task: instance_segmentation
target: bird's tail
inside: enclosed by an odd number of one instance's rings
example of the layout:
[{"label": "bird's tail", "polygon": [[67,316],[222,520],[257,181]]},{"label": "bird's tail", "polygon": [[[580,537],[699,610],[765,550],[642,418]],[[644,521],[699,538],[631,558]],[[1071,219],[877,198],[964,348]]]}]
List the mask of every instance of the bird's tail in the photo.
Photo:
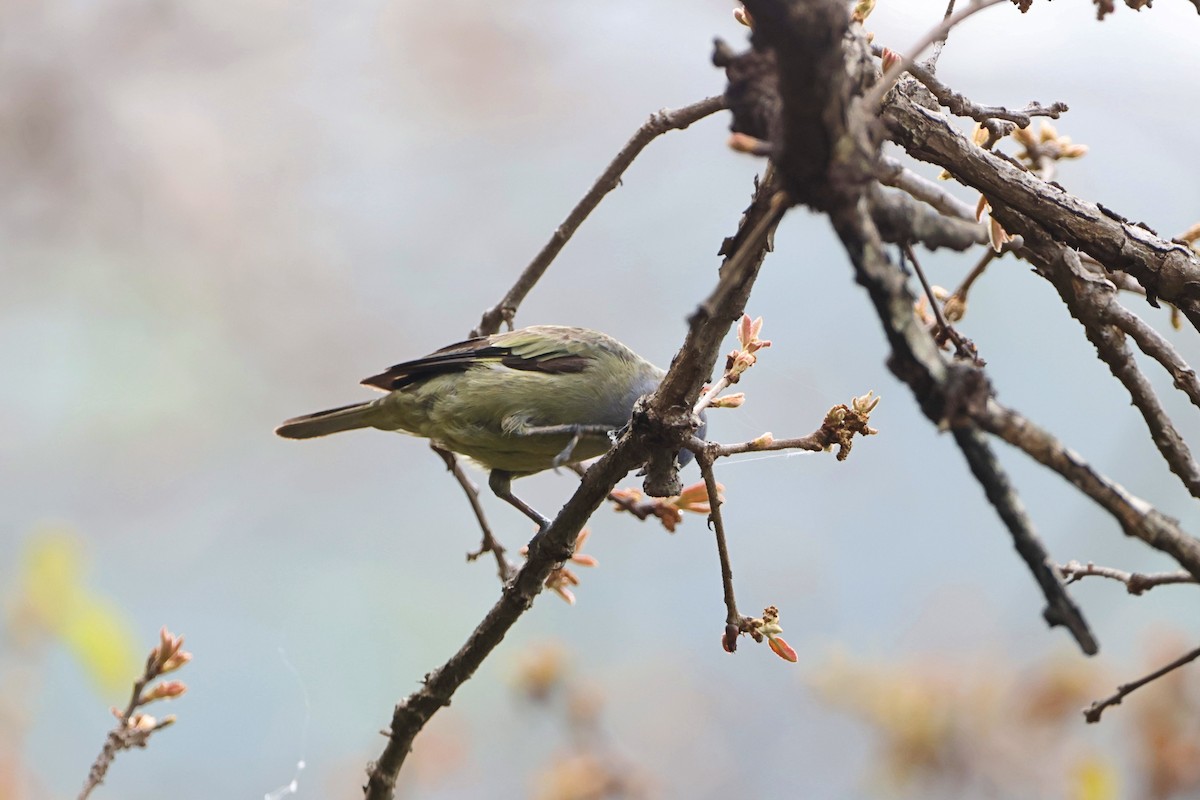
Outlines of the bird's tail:
[{"label": "bird's tail", "polygon": [[281,437],[292,439],[305,439],[323,436],[339,432],[373,426],[376,409],[371,401],[336,408],[290,419],[281,424],[274,432]]}]

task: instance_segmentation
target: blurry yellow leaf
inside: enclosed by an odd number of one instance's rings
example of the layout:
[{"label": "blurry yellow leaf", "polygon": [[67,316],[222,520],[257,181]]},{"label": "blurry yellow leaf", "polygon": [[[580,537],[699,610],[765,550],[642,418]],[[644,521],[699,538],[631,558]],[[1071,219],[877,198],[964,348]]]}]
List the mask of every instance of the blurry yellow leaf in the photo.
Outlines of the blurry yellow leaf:
[{"label": "blurry yellow leaf", "polygon": [[85,669],[97,686],[106,696],[118,694],[130,686],[139,673],[134,639],[124,619],[117,608],[103,598],[93,597],[86,604],[78,607],[68,618],[59,634],[71,653]]},{"label": "blurry yellow leaf", "polygon": [[105,697],[118,693],[133,682],[139,672],[133,635],[120,610],[112,601],[89,590],[84,581],[82,544],[76,535],[64,529],[47,529],[34,532],[28,541],[20,573],[15,583],[19,587],[17,599],[18,619],[28,619],[49,635],[63,642]]},{"label": "blurry yellow leaf", "polygon": [[58,632],[81,599],[80,547],[77,537],[65,530],[45,529],[34,533],[28,541],[18,582],[22,604],[32,612],[36,620],[52,632]]},{"label": "blurry yellow leaf", "polygon": [[1098,758],[1090,757],[1077,764],[1073,770],[1071,793],[1072,800],[1114,800],[1118,797],[1117,774],[1110,764]]}]

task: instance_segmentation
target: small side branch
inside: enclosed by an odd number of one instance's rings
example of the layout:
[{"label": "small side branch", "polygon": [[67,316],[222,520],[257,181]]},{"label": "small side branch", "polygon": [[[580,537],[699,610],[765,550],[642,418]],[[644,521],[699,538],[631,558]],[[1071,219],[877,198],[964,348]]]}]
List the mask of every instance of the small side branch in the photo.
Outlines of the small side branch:
[{"label": "small side branch", "polygon": [[[1006,120],[1014,123],[1020,128],[1027,128],[1035,117],[1047,117],[1056,119],[1069,110],[1067,104],[1060,101],[1047,106],[1033,101],[1020,110],[1011,110],[1004,107],[980,105],[970,100],[964,95],[950,88],[939,80],[932,72],[919,63],[914,63],[908,68],[908,72],[928,89],[941,105],[957,116],[969,118],[981,123],[994,119]],[[873,45],[872,49],[873,55],[882,56],[883,48]]]},{"label": "small side branch", "polygon": [[1188,365],[1174,346],[1156,330],[1135,314],[1122,306],[1114,300],[1110,306],[1111,316],[1114,323],[1135,342],[1141,351],[1156,361],[1171,375],[1175,387],[1184,392],[1193,404],[1200,408],[1200,381],[1195,370]]},{"label": "small side branch", "polygon": [[1178,571],[1159,573],[1146,573],[1130,572],[1108,567],[1098,566],[1092,563],[1082,564],[1077,561],[1071,561],[1064,565],[1060,565],[1059,569],[1066,579],[1068,584],[1089,576],[1105,577],[1123,583],[1130,594],[1140,595],[1154,587],[1172,584],[1197,583],[1196,577],[1185,571]]},{"label": "small side branch", "polygon": [[575,492],[547,529],[537,534],[530,542],[526,562],[504,586],[500,598],[456,653],[441,666],[426,675],[420,688],[395,706],[387,742],[379,759],[368,766],[367,800],[389,800],[393,797],[398,773],[412,747],[413,740],[428,721],[442,707],[448,705],[455,691],[472,676],[486,658],[500,643],[508,631],[531,605],[553,570],[571,557],[580,530],[614,485],[643,459],[643,453],[631,437],[625,437],[590,469]]},{"label": "small side branch", "polygon": [[510,324],[520,304],[575,232],[606,195],[618,186],[622,175],[646,146],[657,137],[671,130],[680,130],[724,108],[725,102],[723,96],[714,96],[677,109],[660,111],[654,114],[639,128],[555,231],[549,240],[523,271],[513,286],[499,303],[484,313],[472,335],[488,335],[498,332],[502,323]]},{"label": "small side branch", "polygon": [[727,611],[725,632],[722,640],[724,648],[729,652],[735,652],[737,644],[737,639],[748,619],[741,616],[737,609],[734,593],[731,564],[723,521],[720,509],[722,503],[718,486],[713,471],[713,460],[706,453],[697,453],[696,458],[707,490],[710,508],[709,521],[715,537],[721,568],[723,595]]},{"label": "small side branch", "polygon": [[[882,183],[901,190],[913,197],[929,205],[945,216],[971,223],[977,224],[974,208],[946,190],[941,186],[919,175],[906,167],[900,161],[883,155],[879,160],[876,176]],[[982,232],[980,244],[986,241],[986,233]]]},{"label": "small side branch", "polygon": [[1114,694],[1104,699],[1095,702],[1083,712],[1087,723],[1096,723],[1100,721],[1103,711],[1110,706],[1117,705],[1129,694],[1147,684],[1200,657],[1200,648],[1196,648],[1161,668],[1139,679],[1119,686]]}]

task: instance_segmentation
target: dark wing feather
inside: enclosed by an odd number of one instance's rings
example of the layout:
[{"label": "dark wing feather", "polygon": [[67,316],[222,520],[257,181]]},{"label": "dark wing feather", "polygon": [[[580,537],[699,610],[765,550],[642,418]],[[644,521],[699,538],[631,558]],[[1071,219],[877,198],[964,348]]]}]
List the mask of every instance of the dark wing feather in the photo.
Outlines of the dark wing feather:
[{"label": "dark wing feather", "polygon": [[580,372],[591,362],[588,357],[567,352],[551,341],[532,348],[525,342],[509,345],[492,343],[497,338],[502,342],[513,334],[506,334],[499,337],[472,339],[444,347],[425,357],[395,365],[383,372],[363,380],[361,384],[389,391],[394,391],[437,375],[464,371],[477,364],[485,362],[498,362],[511,369],[542,372],[551,374]]}]

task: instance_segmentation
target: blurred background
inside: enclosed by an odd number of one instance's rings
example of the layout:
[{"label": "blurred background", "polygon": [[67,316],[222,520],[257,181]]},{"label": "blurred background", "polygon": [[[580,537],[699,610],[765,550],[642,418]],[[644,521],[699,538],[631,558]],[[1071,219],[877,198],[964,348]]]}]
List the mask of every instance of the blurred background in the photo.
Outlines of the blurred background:
[{"label": "blurred background", "polygon": [[[277,2],[9,0],[0,9],[0,578],[5,604],[0,649],[0,799],[74,797],[161,625],[184,635],[196,659],[179,674],[189,693],[150,712],[180,716],[146,751],[121,754],[96,798],[286,797],[359,798],[365,763],[379,754],[392,705],[460,645],[498,595],[494,563],[463,561],[479,534],[459,489],[421,440],[369,431],[299,444],[271,435],[281,419],[370,396],[358,379],[463,337],[503,292],[647,114],[721,92],[724,77],[708,63],[714,35],[744,45],[729,2]],[[710,437],[727,442],[811,432],[829,407],[872,389],[885,398],[871,419],[881,435],[858,443],[848,462],[813,454],[748,457],[719,464],[739,600],[747,611],[778,604],[797,666],[746,640],[734,657],[719,647],[724,615],[716,554],[702,517],[691,515],[675,533],[604,509],[596,514],[575,607],[547,593],[417,742],[401,797],[598,797],[619,776],[624,797],[1200,797],[1197,667],[1084,725],[1076,711],[1117,684],[1192,647],[1200,634],[1194,587],[1164,587],[1138,598],[1099,578],[1073,588],[1103,646],[1090,661],[1041,621],[1042,598],[949,437],[938,435],[883,364],[887,350],[875,316],[824,219],[799,210],[785,219],[749,307],[774,343],[744,380],[745,407],[711,414]],[[1057,129],[1092,149],[1058,175],[1068,189],[1175,236],[1200,218],[1193,124],[1199,101],[1196,8],[1178,0],[1136,14],[1123,7],[1101,24],[1084,2],[991,8],[953,33],[938,70],[949,84],[981,103],[1069,102]],[[733,232],[762,163],[725,149],[727,119],[721,114],[654,142],[570,243],[518,313],[518,324],[566,323],[603,329],[664,366],[683,338],[686,315],[714,284],[720,241]],[[1005,258],[977,283],[962,331],[977,343],[1003,400],[1049,428],[1120,482],[1200,534],[1200,512],[1161,461],[1139,418],[1047,283]],[[1172,568],[1058,479],[1015,452],[1000,452],[1054,556],[1146,571]],[[942,17],[943,0],[882,1],[867,25],[879,42],[903,51]],[[549,513],[569,496],[575,478],[548,473],[519,482],[520,495]],[[500,538],[515,549],[532,533],[525,519],[490,496],[483,500]],[[934,282],[954,287],[979,254],[926,256]],[[1149,369],[1184,436],[1199,442],[1196,410]],[[1170,330],[1166,313],[1129,298],[1196,365],[1197,333]]]}]

